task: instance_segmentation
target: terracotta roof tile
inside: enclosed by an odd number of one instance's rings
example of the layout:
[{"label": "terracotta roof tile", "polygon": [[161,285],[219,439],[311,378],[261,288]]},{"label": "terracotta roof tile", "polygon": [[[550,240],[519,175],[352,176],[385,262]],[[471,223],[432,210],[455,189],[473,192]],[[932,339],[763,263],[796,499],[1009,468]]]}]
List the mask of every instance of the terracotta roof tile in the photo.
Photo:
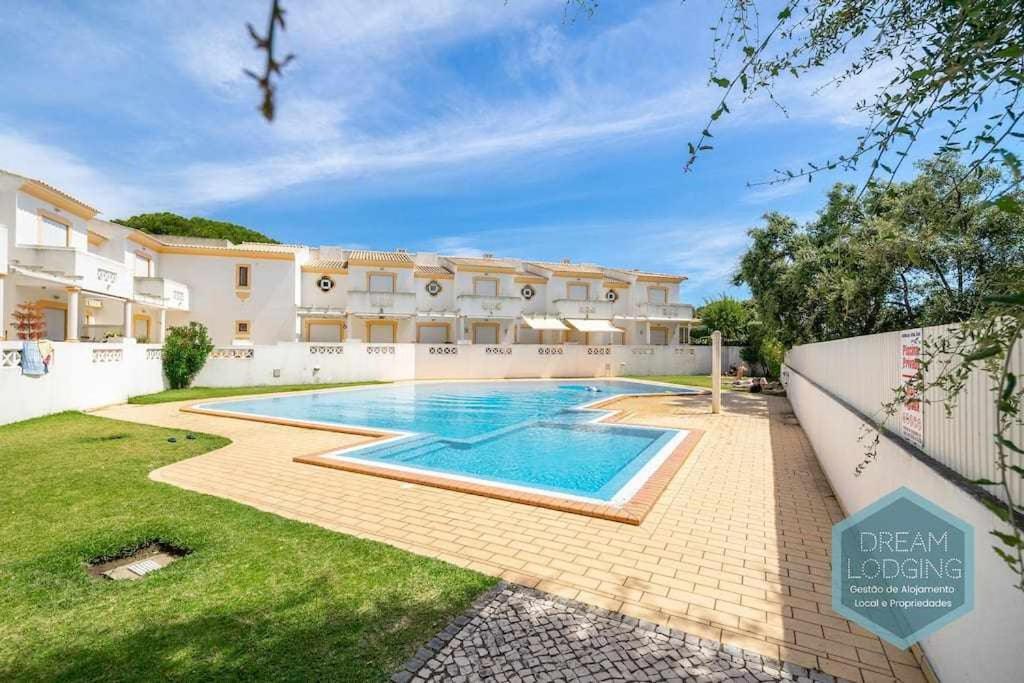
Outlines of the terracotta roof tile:
[{"label": "terracotta roof tile", "polygon": [[413,260],[407,252],[399,251],[386,251],[364,250],[350,250],[348,257],[350,263],[369,262],[379,263],[412,264]]}]

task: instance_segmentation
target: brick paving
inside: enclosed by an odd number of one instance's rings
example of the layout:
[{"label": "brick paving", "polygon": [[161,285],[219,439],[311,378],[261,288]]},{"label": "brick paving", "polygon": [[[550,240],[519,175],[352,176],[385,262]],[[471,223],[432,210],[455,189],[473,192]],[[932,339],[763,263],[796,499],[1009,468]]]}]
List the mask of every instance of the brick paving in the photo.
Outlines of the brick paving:
[{"label": "brick paving", "polygon": [[536,683],[544,681],[632,681],[708,683],[717,681],[827,683],[838,680],[828,674],[762,656],[758,654],[614,612],[504,582],[484,596],[413,656],[392,678],[393,683],[424,683],[428,681],[482,681]]},{"label": "brick paving", "polygon": [[96,411],[103,416],[223,435],[233,440],[228,447],[155,470],[150,478],[244,503],[262,510],[406,549],[550,593],[666,626],[693,635],[855,681],[925,681],[912,654],[892,647],[831,611],[829,548],[831,525],[843,515],[801,428],[782,419],[790,409],[784,398],[726,392],[721,415],[710,415],[708,396],[622,398],[613,405],[623,422],[704,430],[704,435],[640,526],[293,462],[292,458],[365,442],[367,437],[180,412],[182,404],[124,405]]}]

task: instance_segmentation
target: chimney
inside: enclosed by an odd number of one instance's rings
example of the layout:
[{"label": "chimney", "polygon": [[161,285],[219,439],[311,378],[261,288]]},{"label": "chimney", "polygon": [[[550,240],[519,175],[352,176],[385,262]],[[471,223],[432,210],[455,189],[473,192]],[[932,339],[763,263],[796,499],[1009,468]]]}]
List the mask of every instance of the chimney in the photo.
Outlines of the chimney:
[{"label": "chimney", "polygon": [[490,253],[483,253],[481,258],[490,259],[494,258],[494,254]]},{"label": "chimney", "polygon": [[561,262],[563,264],[570,264],[571,262],[572,261],[568,258],[564,258]]}]

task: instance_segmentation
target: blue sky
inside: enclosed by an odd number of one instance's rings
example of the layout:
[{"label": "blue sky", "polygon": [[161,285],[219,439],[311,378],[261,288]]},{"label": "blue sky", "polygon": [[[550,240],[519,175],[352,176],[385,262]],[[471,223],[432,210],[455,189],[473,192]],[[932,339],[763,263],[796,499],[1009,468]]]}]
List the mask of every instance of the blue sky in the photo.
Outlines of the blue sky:
[{"label": "blue sky", "polygon": [[279,119],[269,126],[255,111],[259,95],[241,69],[260,65],[243,25],[264,23],[268,2],[139,2],[10,3],[0,17],[3,104],[0,108],[0,167],[43,179],[99,207],[109,219],[159,209],[236,221],[290,242],[594,261],[608,265],[688,274],[683,297],[696,303],[732,289],[729,276],[747,241],[745,233],[768,210],[781,210],[801,219],[812,217],[832,181],[858,179],[839,174],[777,187],[750,189],[745,183],[765,178],[775,167],[790,167],[848,150],[864,122],[851,108],[883,81],[869,73],[862,82],[811,94],[829,75],[783,84],[778,96],[790,107],[788,117],[763,100],[746,102],[716,130],[716,149],[685,175],[686,142],[698,133],[721,92],[707,83],[712,2],[603,2],[595,16],[565,17],[560,0],[425,0],[377,3],[307,0],[287,2],[289,26],[281,47],[298,55],[279,87]]}]

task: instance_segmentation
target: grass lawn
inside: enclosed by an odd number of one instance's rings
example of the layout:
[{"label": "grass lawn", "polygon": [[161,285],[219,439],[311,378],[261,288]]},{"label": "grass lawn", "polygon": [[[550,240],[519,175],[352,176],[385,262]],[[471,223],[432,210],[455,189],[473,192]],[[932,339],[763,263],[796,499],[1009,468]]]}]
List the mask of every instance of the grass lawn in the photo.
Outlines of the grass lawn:
[{"label": "grass lawn", "polygon": [[[711,389],[712,375],[670,375],[668,376],[634,376],[635,378],[668,383]],[[726,377],[722,377],[722,387],[723,391],[729,390],[727,385],[735,378]]]},{"label": "grass lawn", "polygon": [[384,384],[388,382],[365,381],[346,383],[324,384],[277,385],[279,386],[264,385],[241,387],[191,387],[184,389],[170,389],[156,393],[136,396],[129,398],[127,402],[133,404],[153,404],[177,401],[206,399],[244,395],[326,389],[375,384]]},{"label": "grass lawn", "polygon": [[[179,432],[69,412],[0,427],[0,656],[0,680],[154,680],[163,679],[382,680],[493,581],[488,577],[392,548],[268,514],[243,505],[148,480],[151,469],[226,445],[226,439],[200,434],[192,441]],[[137,582],[89,578],[84,569],[86,560],[157,538],[191,548],[194,553]]]}]

